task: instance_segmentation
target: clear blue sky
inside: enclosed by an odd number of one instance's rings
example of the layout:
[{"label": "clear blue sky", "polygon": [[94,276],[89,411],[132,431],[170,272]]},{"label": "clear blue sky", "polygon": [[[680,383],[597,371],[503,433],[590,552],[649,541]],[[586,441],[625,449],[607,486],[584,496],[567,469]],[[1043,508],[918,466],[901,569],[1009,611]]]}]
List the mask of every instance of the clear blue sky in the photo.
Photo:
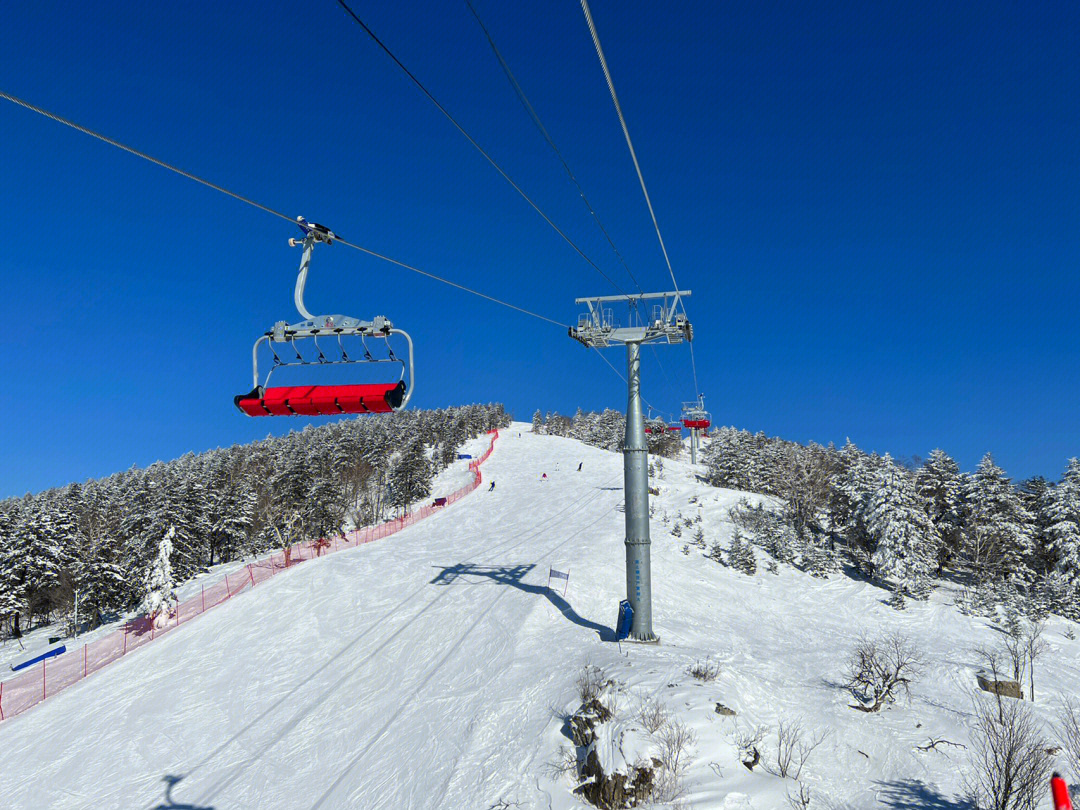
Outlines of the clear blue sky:
[{"label": "clear blue sky", "polygon": [[[715,421],[800,441],[843,442],[904,457],[942,447],[969,470],[988,449],[1013,477],[1059,477],[1068,456],[1080,455],[1080,324],[1080,14],[1075,3],[653,3],[594,0],[593,11],[679,282],[690,290],[699,381]],[[538,218],[332,0],[303,4],[22,3],[6,8],[0,34],[0,87],[283,211],[327,224],[354,241],[566,322],[575,319],[574,297],[612,289]],[[273,321],[293,316],[291,293],[299,252],[286,246],[290,225],[12,105],[0,101],[0,206],[9,220],[0,265],[4,288],[0,447],[0,496],[23,493],[304,426],[305,421],[248,419],[233,409],[232,396],[250,387],[250,344]],[[318,251],[307,297],[312,309],[367,317],[382,312],[413,334],[418,350],[418,408],[500,400],[521,420],[535,410],[624,408],[624,386],[600,359],[546,325],[337,246]],[[669,280],[578,3],[476,1],[477,9],[644,287],[667,289]],[[520,106],[464,3],[357,3],[355,10],[531,195],[613,278],[630,284],[560,167]],[[644,388],[651,403],[671,411],[694,394],[686,346],[645,353]]]}]

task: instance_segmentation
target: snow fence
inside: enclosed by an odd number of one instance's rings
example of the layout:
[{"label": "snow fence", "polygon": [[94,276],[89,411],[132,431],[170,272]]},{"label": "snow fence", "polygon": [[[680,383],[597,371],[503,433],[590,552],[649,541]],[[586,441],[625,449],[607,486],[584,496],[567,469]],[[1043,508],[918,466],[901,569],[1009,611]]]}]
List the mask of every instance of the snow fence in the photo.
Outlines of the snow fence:
[{"label": "snow fence", "polygon": [[474,480],[445,498],[445,504],[426,506],[389,522],[352,531],[338,537],[302,543],[250,564],[213,584],[203,586],[199,594],[180,603],[165,617],[140,616],[130,620],[120,629],[109,635],[84,645],[80,655],[78,648],[70,648],[66,654],[44,661],[21,676],[0,683],[0,721],[19,714],[180,625],[273,577],[277,571],[323,555],[365,544],[395,534],[456,502],[479,487],[483,478],[479,468],[491,455],[499,431],[493,430],[488,450],[468,464]]}]

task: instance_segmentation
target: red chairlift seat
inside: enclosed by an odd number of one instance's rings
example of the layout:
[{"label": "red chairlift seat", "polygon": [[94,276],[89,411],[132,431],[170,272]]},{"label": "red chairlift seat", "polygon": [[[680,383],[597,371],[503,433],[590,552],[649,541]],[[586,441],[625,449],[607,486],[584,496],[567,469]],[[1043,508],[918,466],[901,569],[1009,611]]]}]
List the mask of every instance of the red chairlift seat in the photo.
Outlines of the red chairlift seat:
[{"label": "red chairlift seat", "polygon": [[683,426],[688,429],[708,429],[712,423],[708,420],[703,420],[683,419]]},{"label": "red chairlift seat", "polygon": [[236,396],[233,401],[241,411],[250,416],[289,416],[293,415],[310,416],[349,414],[389,413],[401,407],[405,397],[406,387],[404,380],[396,383],[384,384],[263,387],[258,386],[247,394]]},{"label": "red chairlift seat", "polygon": [[[249,416],[332,416],[342,414],[365,414],[390,413],[406,406],[413,393],[414,373],[412,340],[406,332],[394,328],[388,319],[379,315],[369,322],[339,314],[314,316],[304,307],[303,296],[313,249],[316,244],[331,244],[340,238],[327,228],[299,217],[296,222],[304,234],[303,239],[289,239],[290,247],[303,246],[303,253],[294,294],[294,301],[303,321],[293,324],[280,321],[255,341],[252,358],[254,388],[248,393],[234,397],[234,403],[241,412]],[[392,363],[401,365],[401,376],[397,382],[373,384],[345,384],[267,387],[276,368],[287,366],[353,365],[357,363]],[[401,335],[408,344],[408,385],[405,381],[406,362],[395,355],[389,344],[389,337]],[[267,344],[273,357],[273,365],[264,378],[259,375],[259,350],[263,343]],[[375,359],[369,350],[366,339],[386,340],[388,359]],[[364,359],[352,359],[346,351],[345,338],[360,341]],[[312,342],[317,355],[305,357],[297,346],[297,342]],[[274,345],[291,347],[297,359],[281,359]],[[327,342],[336,342],[338,356],[331,347],[329,357],[323,352]]]}]

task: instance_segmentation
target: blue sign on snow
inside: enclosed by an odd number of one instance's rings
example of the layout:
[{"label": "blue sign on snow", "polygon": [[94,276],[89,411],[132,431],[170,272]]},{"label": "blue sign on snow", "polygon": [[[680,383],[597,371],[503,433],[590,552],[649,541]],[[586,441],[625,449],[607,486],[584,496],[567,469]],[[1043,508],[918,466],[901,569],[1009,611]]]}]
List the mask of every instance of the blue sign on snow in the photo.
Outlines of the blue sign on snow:
[{"label": "blue sign on snow", "polygon": [[619,641],[628,637],[632,626],[633,610],[628,600],[622,600],[619,605],[619,611],[616,632],[616,640]]},{"label": "blue sign on snow", "polygon": [[459,453],[457,456],[458,459],[472,459],[472,455]]},{"label": "blue sign on snow", "polygon": [[37,663],[42,662],[48,658],[57,656],[65,652],[66,648],[63,644],[45,652],[37,656],[17,664],[11,664],[11,670],[16,671],[25,668]]}]

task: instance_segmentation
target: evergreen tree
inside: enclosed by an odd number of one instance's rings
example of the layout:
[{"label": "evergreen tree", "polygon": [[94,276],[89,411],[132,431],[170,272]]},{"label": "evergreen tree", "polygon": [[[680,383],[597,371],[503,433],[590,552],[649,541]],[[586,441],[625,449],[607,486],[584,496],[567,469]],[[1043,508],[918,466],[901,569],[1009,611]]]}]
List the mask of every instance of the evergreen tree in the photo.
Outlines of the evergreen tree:
[{"label": "evergreen tree", "polygon": [[962,540],[962,502],[963,480],[956,462],[940,449],[935,449],[916,474],[915,486],[924,510],[936,529],[939,537],[938,552],[935,562],[936,572],[940,575],[946,566],[951,565],[960,553]]},{"label": "evergreen tree", "polygon": [[173,540],[175,536],[175,528],[169,525],[158,546],[157,553],[147,575],[145,583],[145,595],[143,603],[143,611],[156,624],[160,626],[168,621],[169,614],[177,602],[171,559],[173,552]]},{"label": "evergreen tree", "polygon": [[977,587],[990,583],[1008,584],[1014,587],[1021,587],[1031,583],[1034,576],[1029,564],[1032,556],[1032,518],[1002,469],[993,462],[992,456],[987,453],[968,482],[965,494],[966,510],[964,539],[966,551]]},{"label": "evergreen tree", "polygon": [[405,509],[412,503],[430,495],[432,480],[431,470],[422,444],[417,439],[406,449],[390,476],[391,503],[398,508]]},{"label": "evergreen tree", "polygon": [[532,432],[539,435],[539,434],[543,433],[543,420],[540,409],[537,409],[533,415],[532,420]]},{"label": "evergreen tree", "polygon": [[745,574],[752,576],[756,574],[757,566],[753,549],[750,543],[746,542],[737,528],[733,533],[732,540],[728,552],[728,565]]},{"label": "evergreen tree", "polygon": [[1049,505],[1047,510],[1049,547],[1056,559],[1056,584],[1059,591],[1057,601],[1067,615],[1073,618],[1080,617],[1080,521],[1080,459],[1074,458],[1069,461],[1062,480],[1058,485],[1050,490]]},{"label": "evergreen tree", "polygon": [[869,498],[866,520],[867,531],[874,545],[873,557],[874,573],[880,579],[893,582],[898,590],[914,595],[925,595],[929,586],[929,577],[937,558],[937,531],[917,499],[914,484],[906,472],[898,468],[886,455],[877,486]]}]

